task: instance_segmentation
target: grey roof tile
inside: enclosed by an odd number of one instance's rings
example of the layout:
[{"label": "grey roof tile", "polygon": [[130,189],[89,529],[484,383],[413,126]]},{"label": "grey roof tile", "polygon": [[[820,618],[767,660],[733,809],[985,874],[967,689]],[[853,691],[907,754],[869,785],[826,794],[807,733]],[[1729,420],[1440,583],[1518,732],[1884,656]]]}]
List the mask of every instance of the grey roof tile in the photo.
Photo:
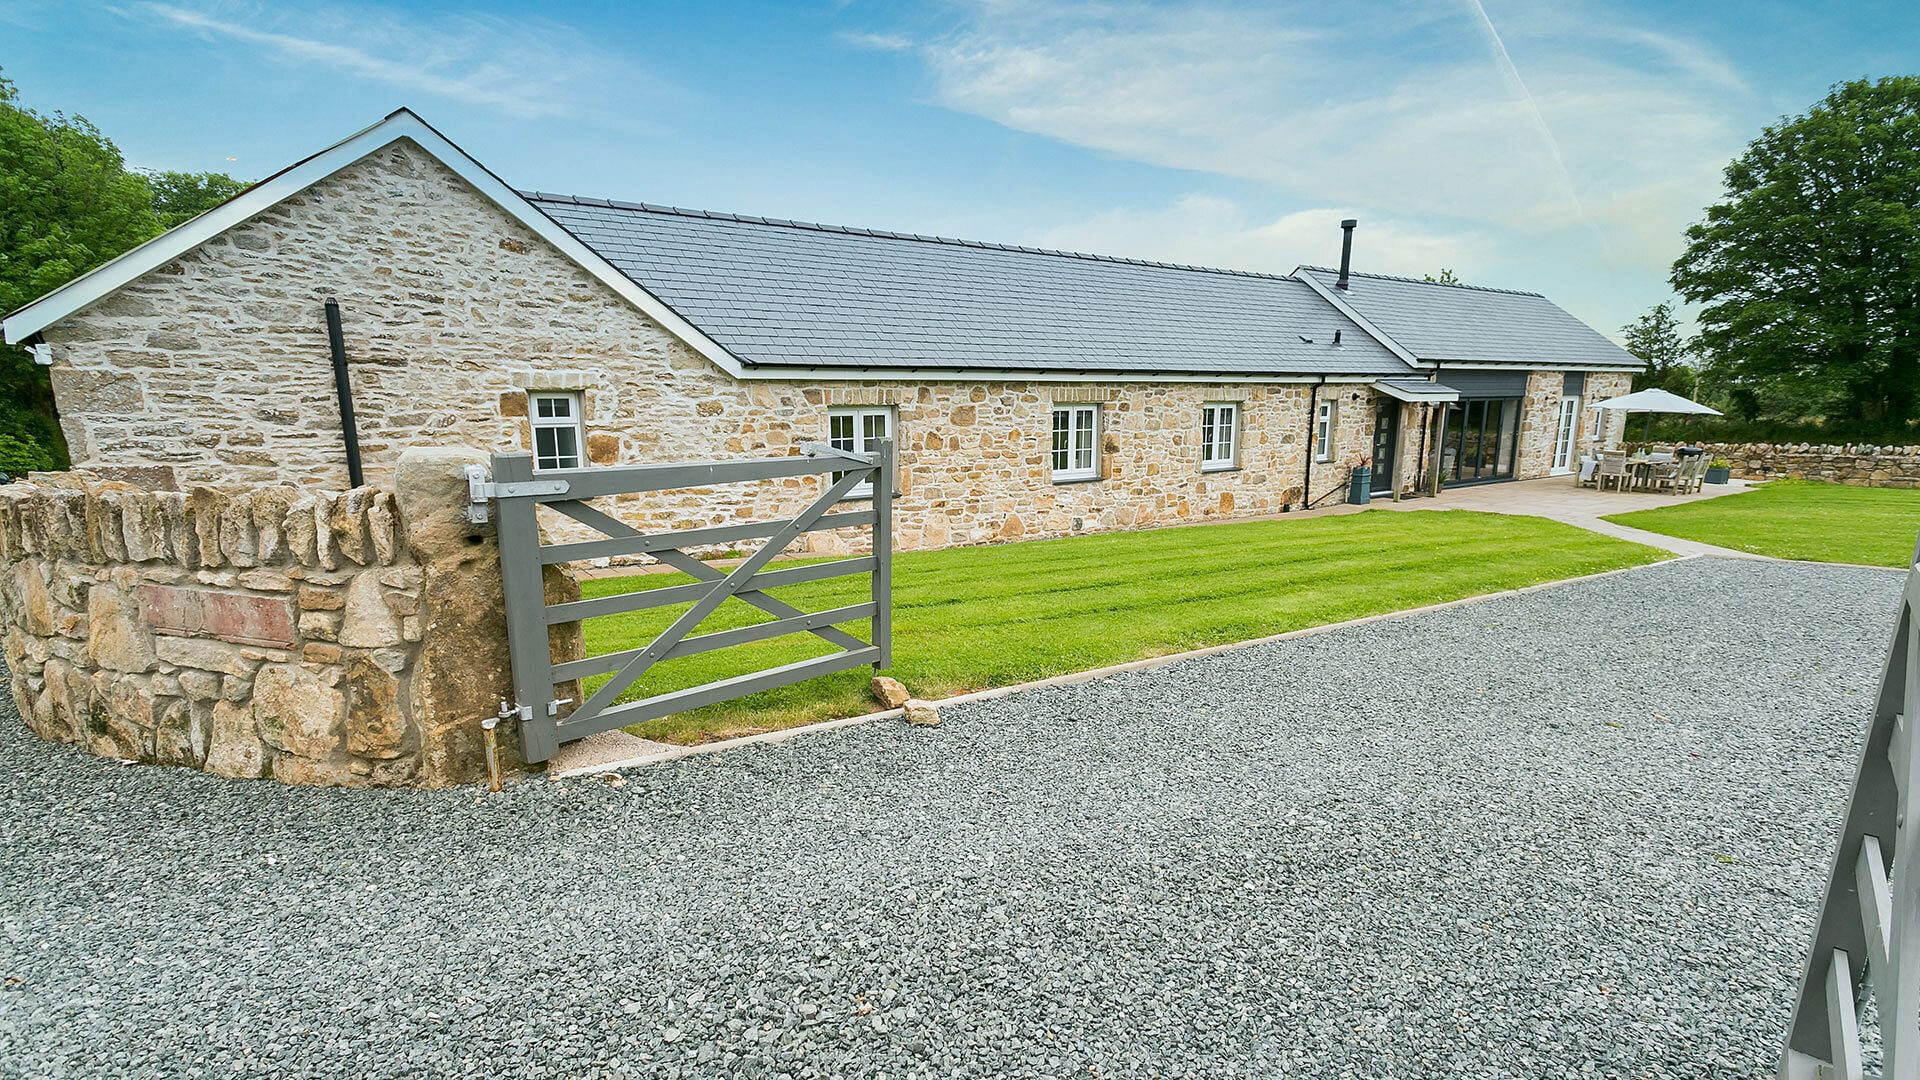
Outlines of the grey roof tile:
[{"label": "grey roof tile", "polygon": [[1234,375],[1406,375],[1410,368],[1302,283],[1291,277],[1209,269],[650,206],[529,193],[534,205],[743,361],[763,365],[1193,373]]},{"label": "grey roof tile", "polygon": [[[1342,299],[1359,315],[1425,362],[1508,362],[1533,368],[1573,365],[1641,365],[1641,360],[1539,294],[1474,286],[1442,284],[1381,275],[1353,273]],[[1298,271],[1332,288],[1338,271],[1321,267],[1301,267]]]}]

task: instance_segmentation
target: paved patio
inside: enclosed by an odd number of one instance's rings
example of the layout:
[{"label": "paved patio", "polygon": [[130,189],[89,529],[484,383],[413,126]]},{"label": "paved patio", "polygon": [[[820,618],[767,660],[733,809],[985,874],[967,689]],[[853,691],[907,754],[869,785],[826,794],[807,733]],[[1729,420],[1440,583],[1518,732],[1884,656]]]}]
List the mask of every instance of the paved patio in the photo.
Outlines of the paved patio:
[{"label": "paved patio", "polygon": [[1640,492],[1603,491],[1580,487],[1573,475],[1522,481],[1474,485],[1446,490],[1438,497],[1372,503],[1376,507],[1400,510],[1454,509],[1542,517],[1684,555],[1705,555],[1743,559],[1760,559],[1764,556],[1655,533],[1603,520],[1603,516],[1723,497],[1747,491],[1759,486],[1737,478],[1724,485],[1705,485],[1699,493],[1680,495]]}]

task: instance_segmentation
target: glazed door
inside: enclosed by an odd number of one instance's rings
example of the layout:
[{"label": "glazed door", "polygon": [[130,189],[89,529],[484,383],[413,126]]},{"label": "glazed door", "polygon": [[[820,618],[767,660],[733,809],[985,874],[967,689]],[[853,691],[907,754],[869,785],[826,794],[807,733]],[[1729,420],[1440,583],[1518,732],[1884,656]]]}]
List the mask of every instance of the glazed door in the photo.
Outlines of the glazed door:
[{"label": "glazed door", "polygon": [[1396,459],[1398,427],[1400,407],[1398,401],[1386,401],[1381,404],[1375,419],[1372,449],[1372,469],[1370,491],[1375,494],[1391,493],[1394,489],[1394,471]]},{"label": "glazed door", "polygon": [[1567,396],[1562,399],[1558,416],[1552,468],[1553,474],[1564,474],[1572,471],[1574,460],[1575,432],[1579,413],[1579,396]]}]

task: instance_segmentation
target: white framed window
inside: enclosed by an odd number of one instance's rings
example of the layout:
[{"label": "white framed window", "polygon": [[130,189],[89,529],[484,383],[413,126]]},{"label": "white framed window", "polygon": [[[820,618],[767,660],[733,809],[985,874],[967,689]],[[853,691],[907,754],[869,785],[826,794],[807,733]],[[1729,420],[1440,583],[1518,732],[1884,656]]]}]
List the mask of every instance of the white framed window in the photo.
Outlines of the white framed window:
[{"label": "white framed window", "polygon": [[1097,438],[1099,405],[1093,404],[1063,404],[1052,407],[1051,450],[1052,476],[1055,482],[1098,478]]},{"label": "white framed window", "polygon": [[1237,403],[1206,403],[1202,409],[1201,438],[1201,467],[1203,471],[1229,469],[1237,466],[1237,445],[1239,434],[1239,407]]},{"label": "white framed window", "polygon": [[1329,462],[1334,458],[1335,403],[1331,401],[1321,401],[1317,407],[1314,428],[1314,459],[1319,462]]},{"label": "white framed window", "polygon": [[529,396],[529,410],[533,436],[534,466],[536,470],[569,469],[582,467],[584,439],[581,395],[575,391],[530,391]]},{"label": "white framed window", "polygon": [[[879,442],[891,438],[893,433],[893,410],[889,407],[860,407],[856,408],[834,408],[829,411],[829,442],[834,448],[857,453],[872,453]],[[850,499],[871,497],[871,483],[862,483],[849,490],[845,497]],[[837,483],[846,473],[834,473],[831,481]]]}]

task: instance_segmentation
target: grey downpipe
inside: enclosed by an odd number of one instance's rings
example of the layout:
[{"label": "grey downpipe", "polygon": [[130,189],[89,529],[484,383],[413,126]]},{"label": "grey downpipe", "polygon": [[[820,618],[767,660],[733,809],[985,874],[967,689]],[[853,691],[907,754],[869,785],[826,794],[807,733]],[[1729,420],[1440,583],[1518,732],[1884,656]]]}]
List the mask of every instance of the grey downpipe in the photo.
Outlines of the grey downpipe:
[{"label": "grey downpipe", "polygon": [[336,299],[329,297],[325,302],[325,312],[333,369],[337,401],[345,447],[350,487],[357,488],[363,485],[362,462],[342,328],[340,308]]},{"label": "grey downpipe", "polygon": [[1310,389],[1310,398],[1307,419],[1308,426],[1306,443],[1305,466],[1303,472],[1303,490],[1301,504],[1303,510],[1311,508],[1311,474],[1317,448],[1314,442],[1314,433],[1316,422],[1318,390],[1327,382],[1326,377],[1322,376]]}]

